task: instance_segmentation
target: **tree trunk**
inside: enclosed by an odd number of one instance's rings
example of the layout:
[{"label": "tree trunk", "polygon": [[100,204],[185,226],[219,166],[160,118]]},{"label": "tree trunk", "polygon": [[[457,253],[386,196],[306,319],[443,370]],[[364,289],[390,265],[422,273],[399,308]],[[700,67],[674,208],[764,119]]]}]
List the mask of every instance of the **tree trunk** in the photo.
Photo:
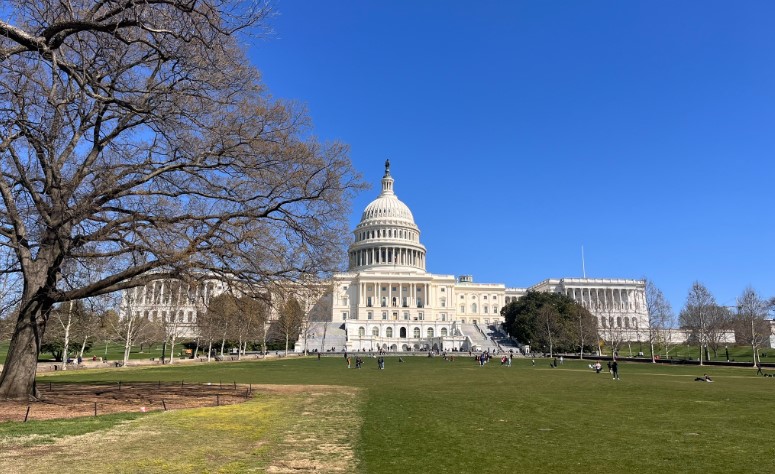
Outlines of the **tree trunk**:
[{"label": "tree trunk", "polygon": [[656,363],[656,361],[654,351],[654,346],[653,342],[650,342],[651,358],[652,363]]},{"label": "tree trunk", "polygon": [[207,361],[210,362],[211,362],[212,347],[212,339],[209,339],[208,344]]},{"label": "tree trunk", "polygon": [[87,342],[88,336],[84,336],[84,339],[79,352],[79,357],[83,358],[84,353]]},{"label": "tree trunk", "polygon": [[170,339],[170,353],[169,364],[173,364],[174,360],[174,348],[176,340],[176,330],[172,335]]},{"label": "tree trunk", "polygon": [[699,361],[699,365],[701,366],[705,365],[703,363],[703,359],[704,355],[703,353],[704,347],[701,341],[700,346],[700,352],[699,357],[700,355]]},{"label": "tree trunk", "polygon": [[51,301],[38,296],[27,300],[22,306],[17,319],[14,333],[10,342],[6,360],[0,378],[0,399],[31,400],[38,399],[40,395],[36,387],[35,380],[37,361],[48,315],[52,305]]},{"label": "tree trunk", "polygon": [[263,329],[262,336],[262,358],[265,358],[266,354],[266,341],[267,337],[266,332],[266,326],[265,324]]},{"label": "tree trunk", "polygon": [[67,370],[68,360],[69,342],[70,330],[72,318],[72,311],[73,303],[71,300],[67,318],[67,322],[63,325],[64,327],[64,331],[63,352],[62,356],[63,360],[62,370]]},{"label": "tree trunk", "polygon": [[289,335],[287,331],[286,333],[285,350],[285,355],[287,358],[288,353],[289,339]]},{"label": "tree trunk", "polygon": [[131,315],[131,311],[128,311],[129,316],[128,317],[128,323],[125,341],[124,353],[123,358],[123,366],[127,366],[129,358],[129,354],[131,350],[132,341],[133,319]]}]

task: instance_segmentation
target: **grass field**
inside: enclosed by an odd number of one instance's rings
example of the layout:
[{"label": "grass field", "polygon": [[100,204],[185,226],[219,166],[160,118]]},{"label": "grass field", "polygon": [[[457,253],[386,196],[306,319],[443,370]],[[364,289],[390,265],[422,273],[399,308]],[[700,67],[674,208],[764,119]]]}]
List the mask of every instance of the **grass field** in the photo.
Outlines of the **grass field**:
[{"label": "grass field", "polygon": [[[84,353],[84,358],[89,359],[93,356],[106,358],[111,361],[123,360],[124,345],[112,343],[99,343],[91,347],[92,348]],[[130,353],[130,359],[141,359],[160,358],[162,350],[161,343],[150,347],[146,345],[141,351],[139,347],[133,347]],[[4,363],[7,356],[9,341],[4,341],[0,343],[0,364]],[[39,362],[54,361],[50,353],[42,353],[39,357]],[[176,358],[183,347],[179,344],[175,346]],[[80,349],[80,348],[70,347],[72,357],[72,351]],[[169,357],[168,351],[165,357]]]},{"label": "grass field", "polygon": [[[607,373],[595,374],[587,368],[588,361],[567,361],[556,370],[546,361],[516,360],[511,368],[493,362],[480,368],[467,358],[448,362],[440,358],[408,357],[404,364],[387,357],[386,370],[378,371],[375,359],[367,359],[364,369],[347,369],[341,357],[301,358],[205,365],[83,371],[46,376],[46,381],[174,381],[224,383],[332,385],[346,388],[322,396],[300,395],[265,394],[244,405],[147,415],[121,425],[100,426],[92,431],[130,433],[132,449],[117,449],[105,456],[97,436],[97,451],[104,454],[89,467],[114,472],[264,471],[299,456],[320,460],[332,453],[351,453],[353,459],[342,472],[392,473],[435,472],[704,472],[772,472],[775,468],[775,449],[772,425],[768,420],[775,407],[775,378],[756,377],[754,369],[669,366],[622,362],[620,381],[614,381]],[[0,426],[0,446],[14,445],[14,436],[31,437],[22,424],[8,423]],[[693,381],[709,369],[715,383]],[[236,436],[234,445],[211,442],[224,436]],[[38,422],[39,430],[50,434],[49,422]],[[31,465],[27,472],[42,472],[45,468]],[[307,446],[289,450],[289,443]],[[157,431],[163,441],[154,441]],[[217,456],[207,453],[216,448]]]}]

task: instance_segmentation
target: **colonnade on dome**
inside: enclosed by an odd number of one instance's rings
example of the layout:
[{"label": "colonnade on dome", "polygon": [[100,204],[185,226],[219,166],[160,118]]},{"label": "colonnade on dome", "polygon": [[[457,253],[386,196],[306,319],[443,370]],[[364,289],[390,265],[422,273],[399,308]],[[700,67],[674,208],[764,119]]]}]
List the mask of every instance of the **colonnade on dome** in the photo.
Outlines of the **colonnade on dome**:
[{"label": "colonnade on dome", "polygon": [[350,269],[354,269],[378,265],[397,265],[417,268],[421,270],[425,268],[425,251],[397,246],[379,246],[364,248],[349,251],[350,261],[349,265]]}]

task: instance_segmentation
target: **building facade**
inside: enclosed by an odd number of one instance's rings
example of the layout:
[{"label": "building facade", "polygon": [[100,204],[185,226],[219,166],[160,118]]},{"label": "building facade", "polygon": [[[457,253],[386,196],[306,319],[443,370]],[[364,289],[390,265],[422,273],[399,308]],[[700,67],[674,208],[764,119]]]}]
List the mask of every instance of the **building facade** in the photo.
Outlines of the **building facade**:
[{"label": "building facade", "polygon": [[[295,351],[378,351],[461,350],[498,349],[487,331],[502,324],[501,308],[531,291],[563,293],[587,308],[597,319],[601,337],[608,340],[615,336],[621,340],[648,340],[648,317],[645,301],[645,280],[575,278],[547,279],[527,288],[511,288],[502,283],[477,283],[471,275],[459,276],[429,273],[426,269],[426,248],[421,242],[421,232],[410,209],[396,195],[389,162],[386,162],[379,195],[364,210],[348,251],[348,271],[333,275],[330,282],[289,285],[288,291],[297,298],[307,313]],[[209,300],[227,290],[226,284],[218,279],[205,279],[193,287],[176,280],[162,279],[123,292],[121,312],[123,317],[130,314],[174,326],[178,338],[195,337],[197,332],[196,318],[205,311]],[[271,307],[269,320],[276,318],[277,308]]]},{"label": "building facade", "polygon": [[476,283],[471,275],[460,276],[435,274],[426,271],[426,249],[420,239],[421,233],[408,206],[396,197],[390,163],[386,162],[379,196],[364,209],[360,222],[354,230],[354,240],[348,251],[349,271],[333,275],[331,299],[331,322],[344,331],[343,348],[319,342],[321,327],[313,329],[312,340],[306,338],[295,347],[298,352],[306,349],[362,351],[469,350],[483,347],[484,328],[500,325],[503,321],[500,311],[504,305],[516,300],[531,290],[563,293],[580,303],[596,316],[601,331],[617,329],[623,337],[633,340],[647,335],[648,318],[645,302],[645,280],[568,278],[545,280],[529,288],[507,288],[503,283]]}]

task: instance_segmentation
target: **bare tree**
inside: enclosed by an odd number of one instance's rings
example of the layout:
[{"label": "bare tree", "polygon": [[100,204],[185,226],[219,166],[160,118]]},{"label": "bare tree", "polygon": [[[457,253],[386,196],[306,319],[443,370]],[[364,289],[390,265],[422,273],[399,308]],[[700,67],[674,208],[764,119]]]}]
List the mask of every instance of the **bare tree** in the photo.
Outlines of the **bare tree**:
[{"label": "bare tree", "polygon": [[[306,300],[308,305],[312,302],[308,311],[305,311],[301,332],[305,351],[305,356],[309,351],[310,340],[319,336],[316,331],[320,329],[320,325],[314,325],[314,323],[330,321],[333,307],[333,293],[331,284],[319,285],[311,294],[311,298]],[[315,350],[322,351],[325,349],[322,346]],[[320,337],[321,346],[325,338]]]},{"label": "bare tree", "polygon": [[[39,347],[53,305],[137,286],[164,275],[148,273],[155,269],[175,277],[181,267],[207,270],[227,278],[256,282],[290,279],[334,268],[341,257],[350,196],[363,186],[349,159],[347,147],[339,143],[319,144],[312,135],[304,108],[272,99],[239,47],[239,33],[259,27],[269,11],[228,0],[71,0],[10,0],[4,3],[0,29],[0,224],[0,248],[8,248],[12,257],[9,267],[23,281],[18,314],[4,369],[0,377],[0,398],[36,398],[35,371]],[[60,285],[65,262],[105,269],[99,277],[71,288]]]},{"label": "bare tree", "polygon": [[577,342],[579,349],[579,355],[580,359],[584,359],[584,353],[585,347],[593,344],[597,347],[598,337],[597,318],[592,315],[588,310],[579,304],[575,304],[572,308],[572,312],[573,324],[568,328],[571,333],[572,337]]},{"label": "bare tree", "polygon": [[602,327],[601,334],[604,340],[611,349],[611,354],[613,358],[617,357],[620,348],[626,339],[625,334],[625,330],[621,324],[621,313],[616,310],[611,303],[605,306],[601,306],[600,313],[604,320]]},{"label": "bare tree", "polygon": [[703,366],[703,359],[709,338],[709,328],[714,313],[717,306],[715,299],[705,286],[698,282],[694,282],[691,289],[688,294],[686,303],[679,316],[682,327],[690,331],[690,336],[698,342],[700,349],[700,356],[699,363]]},{"label": "bare tree", "polygon": [[665,348],[667,357],[672,344],[672,335],[674,328],[675,317],[671,306],[660,289],[650,280],[646,279],[645,290],[645,299],[648,316],[648,335],[651,353],[652,363],[656,362],[656,355],[655,346],[661,346]]},{"label": "bare tree", "polygon": [[748,286],[737,300],[737,309],[735,327],[738,340],[742,341],[751,346],[753,357],[753,365],[756,366],[760,363],[759,354],[759,350],[762,345],[769,341],[771,330],[767,317],[769,310],[775,302],[775,300],[769,301],[759,296],[753,288]]},{"label": "bare tree", "polygon": [[[115,321],[114,331],[118,339],[124,343],[123,366],[126,366],[129,360],[129,356],[134,345],[143,344],[152,340],[158,340],[163,333],[163,329],[159,323],[150,320],[149,315],[136,309],[136,302],[138,298],[135,291],[130,291],[123,294],[121,305],[121,311],[122,317]],[[134,288],[139,292],[140,288]]]},{"label": "bare tree", "polygon": [[713,305],[708,313],[706,353],[706,359],[710,360],[709,350],[712,350],[714,358],[718,359],[718,350],[727,340],[727,336],[732,331],[733,325],[733,315],[729,308],[717,305]]},{"label": "bare tree", "polygon": [[197,284],[185,274],[182,279],[167,279],[160,282],[163,288],[161,297],[162,309],[160,323],[164,332],[164,337],[162,355],[162,364],[164,364],[167,345],[169,343],[169,364],[174,364],[174,352],[176,343],[178,339],[184,331],[184,320],[185,316],[184,311],[188,308],[195,306],[197,302]]},{"label": "bare tree", "polygon": [[198,321],[200,329],[200,333],[208,340],[208,353],[212,352],[212,343],[220,339],[220,355],[223,356],[226,342],[231,333],[231,326],[236,319],[236,314],[238,313],[237,298],[230,293],[224,293],[209,300],[206,314]]},{"label": "bare tree", "polygon": [[55,320],[60,324],[62,331],[62,359],[63,363],[62,367],[63,371],[67,369],[71,330],[72,326],[74,326],[74,321],[77,317],[75,314],[74,305],[75,301],[70,301],[65,307],[53,312]]},{"label": "bare tree", "polygon": [[109,304],[110,299],[103,297],[94,297],[82,301],[84,308],[76,321],[75,330],[75,340],[80,343],[80,348],[77,355],[82,358],[90,340],[95,343],[97,338],[104,335],[102,329],[102,317],[109,309],[105,304]]},{"label": "bare tree", "polygon": [[261,340],[264,336],[265,328],[265,324],[268,314],[267,307],[263,299],[255,298],[248,296],[244,296],[236,299],[237,313],[237,317],[233,324],[233,328],[234,334],[238,342],[238,360],[247,350],[247,346],[251,341],[256,342]]},{"label": "bare tree", "polygon": [[284,301],[278,312],[278,316],[275,322],[275,329],[280,336],[284,339],[285,345],[285,355],[287,356],[291,339],[295,342],[300,333],[304,317],[304,312],[301,306],[295,297],[291,296]]},{"label": "bare tree", "polygon": [[553,357],[555,341],[561,331],[559,314],[556,308],[551,305],[543,305],[538,310],[537,318],[539,323],[537,326],[537,333],[541,338],[545,340],[548,346],[548,351],[549,357]]}]

